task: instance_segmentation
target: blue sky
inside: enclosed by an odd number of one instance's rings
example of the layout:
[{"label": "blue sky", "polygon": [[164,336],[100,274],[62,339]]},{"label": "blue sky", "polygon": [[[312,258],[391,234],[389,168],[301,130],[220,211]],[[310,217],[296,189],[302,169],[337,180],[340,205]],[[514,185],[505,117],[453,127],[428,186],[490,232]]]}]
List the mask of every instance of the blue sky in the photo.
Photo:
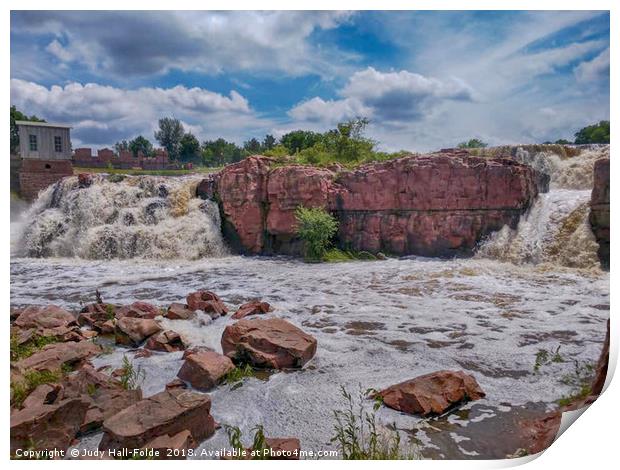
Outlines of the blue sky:
[{"label": "blue sky", "polygon": [[11,13],[11,102],[26,113],[73,125],[73,146],[101,147],[142,134],[151,139],[159,117],[174,116],[202,140],[221,137],[238,142],[270,133],[277,136],[294,129],[328,130],[340,121],[363,115],[372,121],[367,133],[385,150],[427,151],[451,146],[474,136],[494,144],[512,144],[571,138],[574,132],[585,125],[609,117],[609,14],[605,12],[495,12],[477,11],[455,12],[148,12],[27,12]]}]

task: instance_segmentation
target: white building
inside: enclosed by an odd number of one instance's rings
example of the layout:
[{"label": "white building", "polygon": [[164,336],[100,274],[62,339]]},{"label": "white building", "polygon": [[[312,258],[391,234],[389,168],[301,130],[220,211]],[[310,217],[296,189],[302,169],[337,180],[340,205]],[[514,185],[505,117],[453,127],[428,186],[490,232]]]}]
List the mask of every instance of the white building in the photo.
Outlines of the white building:
[{"label": "white building", "polygon": [[19,136],[20,146],[20,155],[22,159],[57,160],[70,160],[72,152],[70,137],[70,126],[43,122],[16,121]]}]

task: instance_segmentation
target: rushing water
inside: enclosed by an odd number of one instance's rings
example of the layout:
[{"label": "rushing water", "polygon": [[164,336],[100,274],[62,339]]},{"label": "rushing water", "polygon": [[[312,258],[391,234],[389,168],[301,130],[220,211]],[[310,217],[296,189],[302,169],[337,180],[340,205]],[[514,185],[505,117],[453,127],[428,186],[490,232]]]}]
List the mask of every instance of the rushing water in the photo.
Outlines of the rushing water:
[{"label": "rushing water", "polygon": [[[382,261],[311,265],[293,259],[228,256],[219,231],[219,217],[214,203],[189,197],[197,179],[131,178],[115,184],[100,176],[90,188],[80,188],[73,177],[46,191],[28,212],[12,224],[11,301],[13,305],[53,303],[74,310],[93,299],[97,288],[107,302],[122,303],[143,300],[164,307],[201,288],[216,291],[232,310],[249,299],[260,298],[276,307],[268,316],[285,318],[319,339],[316,357],[302,370],[246,379],[239,388],[222,385],[212,392],[212,414],[219,423],[239,426],[247,440],[254,426],[262,424],[268,437],[299,436],[303,449],[332,449],[333,410],[341,407],[340,386],[352,390],[383,387],[439,369],[461,369],[473,374],[487,395],[485,399],[466,405],[457,412],[429,423],[385,408],[379,411],[378,418],[385,427],[393,423],[402,434],[405,445],[415,441],[426,456],[441,458],[502,457],[508,450],[494,443],[510,409],[525,414],[530,407],[552,407],[556,399],[576,391],[562,379],[574,370],[574,362],[593,364],[600,353],[609,307],[609,276],[596,268],[596,245],[587,225],[589,190],[564,183],[562,165],[556,165],[550,193],[542,194],[515,230],[503,229],[485,241],[473,259],[441,260],[414,257]],[[194,320],[163,320],[164,326],[183,334],[191,345],[207,345],[219,351],[222,330],[233,321],[227,316],[211,322],[200,314]],[[181,353],[154,353],[151,357],[132,359],[147,373],[143,388],[146,396],[161,392],[182,366]],[[535,356],[540,349],[554,350],[559,346],[565,362],[544,366],[539,373],[534,373]],[[124,354],[132,358],[136,351],[119,348],[94,360],[95,366],[120,366]],[[201,444],[201,449],[219,449],[228,443],[223,429]],[[100,433],[82,438],[81,447],[96,447]]]}]

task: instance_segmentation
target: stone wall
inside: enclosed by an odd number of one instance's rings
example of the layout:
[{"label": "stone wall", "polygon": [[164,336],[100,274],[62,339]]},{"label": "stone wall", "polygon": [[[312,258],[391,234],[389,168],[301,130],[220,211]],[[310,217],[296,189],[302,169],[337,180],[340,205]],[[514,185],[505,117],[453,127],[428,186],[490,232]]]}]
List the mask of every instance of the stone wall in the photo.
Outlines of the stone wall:
[{"label": "stone wall", "polygon": [[21,169],[19,173],[20,195],[27,200],[34,200],[40,191],[53,184],[64,177],[73,175],[73,168],[70,160],[40,160],[30,159],[22,161]]},{"label": "stone wall", "polygon": [[610,173],[609,158],[596,160],[594,167],[594,183],[591,198],[591,208],[589,220],[594,234],[599,245],[598,255],[603,268],[608,270],[610,266]]},{"label": "stone wall", "polygon": [[104,168],[111,166],[117,169],[123,169],[138,168],[150,170],[173,169],[180,166],[170,162],[168,154],[165,149],[155,149],[154,155],[150,157],[146,157],[139,153],[136,158],[131,151],[121,151],[118,156],[111,149],[105,148],[97,150],[97,154],[94,156],[91,148],[78,148],[74,150],[73,160],[74,164],[79,167]]},{"label": "stone wall", "polygon": [[295,235],[295,209],[299,206],[324,208],[334,214],[340,222],[338,241],[341,248],[399,255],[450,256],[469,255],[482,238],[507,224],[515,228],[520,216],[527,209],[538,194],[536,171],[511,159],[474,157],[463,151],[445,151],[434,154],[406,157],[385,162],[369,164],[352,171],[337,171],[299,165],[276,167],[271,159],[255,155],[228,167],[211,177],[198,187],[203,196],[214,196],[220,201],[225,237],[241,252],[259,254],[300,254],[302,245]]}]

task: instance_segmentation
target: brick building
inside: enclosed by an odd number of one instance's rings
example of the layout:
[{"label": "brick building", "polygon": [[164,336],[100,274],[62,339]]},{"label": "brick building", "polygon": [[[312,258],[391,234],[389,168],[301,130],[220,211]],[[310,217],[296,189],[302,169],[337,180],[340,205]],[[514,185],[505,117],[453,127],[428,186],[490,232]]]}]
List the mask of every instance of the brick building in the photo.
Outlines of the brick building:
[{"label": "brick building", "polygon": [[78,167],[104,168],[111,167],[119,169],[128,169],[135,168],[151,170],[170,169],[177,169],[179,165],[170,161],[167,151],[164,149],[156,149],[153,156],[146,157],[140,153],[135,157],[131,151],[121,151],[118,155],[110,149],[107,148],[99,149],[95,155],[91,148],[78,148],[74,150],[73,159],[74,165]]},{"label": "brick building", "polygon": [[40,191],[64,177],[72,175],[70,127],[66,125],[40,122],[16,121],[20,141],[19,154],[21,164],[19,170],[19,192],[21,196],[29,200],[34,199]]}]

